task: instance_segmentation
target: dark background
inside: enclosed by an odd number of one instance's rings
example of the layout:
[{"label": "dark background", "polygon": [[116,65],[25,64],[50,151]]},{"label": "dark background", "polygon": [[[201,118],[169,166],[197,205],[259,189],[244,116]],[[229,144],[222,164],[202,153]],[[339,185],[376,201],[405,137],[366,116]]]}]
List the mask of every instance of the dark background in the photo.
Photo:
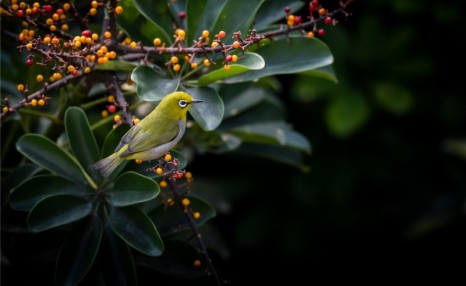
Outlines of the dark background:
[{"label": "dark background", "polygon": [[363,280],[378,273],[381,280],[406,275],[424,279],[436,276],[451,278],[464,273],[466,249],[466,155],[465,151],[466,103],[462,83],[463,77],[465,22],[464,11],[458,1],[380,1],[355,1],[350,7],[351,17],[338,17],[340,23],[335,27],[326,27],[326,34],[323,38],[335,55],[334,68],[339,83],[335,84],[322,80],[310,80],[302,75],[280,76],[283,87],[280,96],[289,110],[288,119],[296,129],[311,140],[313,151],[305,160],[312,170],[308,173],[286,166],[245,156],[218,157],[214,155],[204,156],[192,165],[200,192],[203,174],[211,180],[212,168],[204,174],[205,167],[222,165],[213,176],[224,183],[229,180],[237,186],[239,181],[243,187],[219,190],[232,204],[213,221],[222,231],[222,238],[231,249],[225,266],[221,264],[222,258],[217,259],[220,270],[234,284],[241,285],[250,281],[272,282],[282,279],[305,282],[320,278],[333,280],[345,277]]}]

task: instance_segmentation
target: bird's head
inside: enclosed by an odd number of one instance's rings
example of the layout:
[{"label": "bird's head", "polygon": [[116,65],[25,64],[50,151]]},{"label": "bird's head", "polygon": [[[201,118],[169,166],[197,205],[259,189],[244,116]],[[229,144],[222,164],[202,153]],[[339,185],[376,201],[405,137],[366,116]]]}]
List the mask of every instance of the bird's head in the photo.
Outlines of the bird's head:
[{"label": "bird's head", "polygon": [[184,92],[174,92],[164,97],[157,107],[161,113],[173,118],[186,120],[186,114],[192,104],[197,103],[203,101],[194,99],[188,94]]}]

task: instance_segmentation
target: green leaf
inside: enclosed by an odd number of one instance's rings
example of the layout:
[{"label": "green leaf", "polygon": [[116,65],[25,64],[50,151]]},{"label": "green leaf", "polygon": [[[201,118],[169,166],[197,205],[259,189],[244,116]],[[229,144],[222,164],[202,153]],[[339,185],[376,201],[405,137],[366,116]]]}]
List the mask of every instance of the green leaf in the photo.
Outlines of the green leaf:
[{"label": "green leaf", "polygon": [[332,133],[336,136],[341,137],[349,136],[362,126],[367,120],[369,116],[369,107],[367,103],[361,95],[352,93],[346,93],[344,94],[340,94],[329,103],[325,112],[325,117],[327,126]]},{"label": "green leaf", "polygon": [[225,108],[224,119],[235,116],[239,114],[260,103],[266,97],[266,93],[264,89],[260,88],[251,87],[237,93],[231,94],[222,94]]},{"label": "green leaf", "polygon": [[[178,205],[169,206],[161,205],[147,215],[154,221],[163,236],[170,235],[179,231],[189,229],[189,225],[184,213]],[[190,201],[190,209],[194,212],[199,212],[201,215],[199,219],[195,220],[196,225],[201,225],[210,219],[216,216],[216,212],[214,207],[209,203],[203,199],[197,196],[191,194],[185,195]]]},{"label": "green leaf", "polygon": [[178,88],[180,79],[177,77],[172,79],[168,79],[160,77],[157,72],[153,69],[149,67],[145,66],[141,66],[135,69],[131,75],[131,79],[137,84],[137,90],[138,94],[143,100],[148,101],[159,101],[169,94],[176,91]]},{"label": "green leaf", "polygon": [[301,1],[296,1],[292,2],[288,0],[275,0],[271,1],[266,1],[263,3],[255,16],[254,23],[254,28],[258,30],[265,28],[269,25],[277,22],[278,21],[284,21],[286,15],[284,11],[286,7],[290,7],[290,13],[292,14],[300,10],[306,3]]},{"label": "green leaf", "polygon": [[64,195],[83,196],[84,192],[74,183],[62,177],[51,175],[39,175],[26,180],[21,184],[12,190],[10,197],[10,204],[13,209],[23,211],[29,211],[40,201],[45,198],[57,195]]},{"label": "green leaf", "polygon": [[41,135],[33,134],[26,134],[19,139],[16,145],[17,150],[33,162],[45,169],[51,172],[53,172],[69,180],[79,184],[86,183],[87,181],[82,168],[75,158],[74,158],[49,139]]},{"label": "green leaf", "polygon": [[312,77],[325,79],[332,82],[337,83],[338,81],[334,71],[332,65],[330,65],[306,71],[300,73],[300,74]]},{"label": "green leaf", "polygon": [[375,86],[375,97],[378,104],[390,112],[395,115],[403,115],[407,113],[411,108],[414,102],[414,98],[410,91],[404,87],[396,84],[390,83],[380,83]]},{"label": "green leaf", "polygon": [[106,263],[102,263],[103,274],[106,285],[124,286],[137,285],[137,277],[134,262],[128,245],[115,234],[108,223],[104,228],[100,253],[102,254],[103,260]]},{"label": "green leaf", "polygon": [[199,78],[199,84],[202,86],[208,85],[215,82],[237,75],[241,74],[250,70],[258,70],[264,68],[265,62],[263,58],[259,55],[255,53],[245,52],[245,57],[239,60],[238,62],[229,64],[230,68],[227,72],[223,67],[223,66],[218,69],[206,74]]},{"label": "green leaf", "polygon": [[[118,22],[117,22],[121,29],[132,39],[141,41],[145,45],[153,46],[153,39],[157,37],[161,39],[165,43],[168,45],[172,43],[172,38],[164,31],[166,30],[154,22],[150,20],[140,13],[137,6],[135,5],[133,0],[123,0],[119,1],[119,5],[123,7],[124,11],[125,12],[117,17]],[[144,6],[143,10],[147,8]]]},{"label": "green leaf", "polygon": [[140,13],[145,17],[151,22],[157,25],[162,31],[156,31],[159,33],[164,32],[166,37],[170,37],[167,31],[173,31],[173,22],[174,20],[172,16],[171,12],[169,8],[169,4],[165,1],[155,0],[133,0],[134,4]]},{"label": "green leaf", "polygon": [[125,124],[121,124],[116,128],[111,130],[106,137],[103,146],[102,151],[103,157],[106,157],[112,154],[122,138],[130,128],[129,125]]},{"label": "green leaf", "polygon": [[91,216],[90,218],[82,221],[70,232],[61,249],[57,259],[56,272],[56,280],[58,285],[77,285],[84,277],[88,272],[94,262],[98,252],[102,235],[103,229],[100,219],[96,216]]},{"label": "green leaf", "polygon": [[110,223],[115,233],[129,245],[139,251],[150,256],[158,256],[162,254],[164,250],[164,246],[155,226],[148,216],[139,209],[134,206],[130,206],[121,208],[111,207],[109,217]]},{"label": "green leaf", "polygon": [[283,38],[279,39],[261,47],[254,51],[264,58],[265,66],[262,70],[252,70],[237,76],[225,79],[225,82],[230,83],[245,81],[252,81],[267,76],[279,74],[291,74],[323,67],[332,64],[333,57],[328,47],[319,39],[306,37],[291,37],[287,39]]},{"label": "green leaf", "polygon": [[212,29],[220,11],[227,1],[207,0],[187,0],[186,6],[187,24],[187,42],[191,43],[199,37],[201,36],[203,30],[207,30],[211,33],[210,37],[213,37],[217,32],[212,31]]},{"label": "green leaf", "polygon": [[71,148],[77,159],[88,173],[95,179],[101,178],[99,171],[93,168],[93,164],[100,159],[100,153],[94,136],[91,130],[87,117],[83,110],[77,107],[69,107],[65,114],[65,127]]},{"label": "green leaf", "polygon": [[150,200],[154,198],[158,195],[160,191],[159,187],[153,180],[134,172],[126,172],[117,178],[115,182],[114,188],[109,194],[111,203],[115,206],[126,206]]},{"label": "green leaf", "polygon": [[108,63],[96,65],[95,70],[113,71],[117,71],[132,72],[138,65],[135,64],[127,61],[117,60],[112,60],[108,62]]},{"label": "green leaf", "polygon": [[219,126],[221,122],[223,117],[224,107],[223,102],[216,90],[208,87],[201,87],[197,88],[187,88],[187,92],[194,98],[198,100],[202,100],[202,102],[200,103],[193,104],[189,111],[195,120],[201,127],[204,131],[209,131],[213,130]]},{"label": "green leaf", "polygon": [[92,202],[75,196],[65,195],[55,195],[57,196],[48,197],[38,202],[31,210],[27,218],[27,222],[29,226],[33,231],[38,232],[76,221],[88,215],[92,212]]},{"label": "green leaf", "polygon": [[283,122],[278,121],[274,122],[269,122],[255,123],[239,126],[231,129],[230,131],[242,138],[243,142],[248,142],[268,144],[273,144],[283,146],[291,147],[305,152],[310,153],[311,149],[309,141],[304,136],[299,133],[294,131],[287,125]]}]

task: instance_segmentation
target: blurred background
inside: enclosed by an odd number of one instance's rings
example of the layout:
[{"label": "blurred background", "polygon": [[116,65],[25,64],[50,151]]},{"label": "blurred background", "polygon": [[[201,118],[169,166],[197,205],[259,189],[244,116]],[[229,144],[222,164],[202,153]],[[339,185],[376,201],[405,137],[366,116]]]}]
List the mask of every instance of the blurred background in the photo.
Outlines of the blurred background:
[{"label": "blurred background", "polygon": [[[280,278],[299,279],[323,277],[327,270],[334,274],[347,270],[358,276],[370,270],[393,275],[401,273],[420,274],[424,277],[444,273],[440,270],[450,266],[449,275],[462,273],[454,270],[463,266],[466,249],[466,98],[462,87],[466,28],[464,9],[458,1],[388,0],[352,2],[350,18],[339,17],[340,23],[335,27],[327,28],[323,38],[334,54],[334,68],[338,83],[309,77],[304,74],[278,77],[282,87],[280,96],[289,111],[288,121],[311,141],[313,154],[305,159],[311,171],[306,173],[292,167],[251,157],[205,155],[190,167],[196,175],[194,190],[223,198],[229,203],[221,207],[214,224],[222,229],[221,240],[229,246],[229,253],[216,253],[230,257],[222,269],[233,283],[252,280],[273,281]],[[213,176],[218,180],[221,190],[202,184],[204,178],[211,184]],[[231,189],[224,189],[231,182]]]}]

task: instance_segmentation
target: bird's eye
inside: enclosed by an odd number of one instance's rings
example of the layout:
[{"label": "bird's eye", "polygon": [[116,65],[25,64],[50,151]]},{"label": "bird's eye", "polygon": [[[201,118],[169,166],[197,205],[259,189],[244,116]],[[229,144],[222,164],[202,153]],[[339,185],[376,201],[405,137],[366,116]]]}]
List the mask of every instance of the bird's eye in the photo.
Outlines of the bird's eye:
[{"label": "bird's eye", "polygon": [[188,104],[189,103],[185,100],[180,100],[179,102],[179,106],[182,108],[186,107]]}]

